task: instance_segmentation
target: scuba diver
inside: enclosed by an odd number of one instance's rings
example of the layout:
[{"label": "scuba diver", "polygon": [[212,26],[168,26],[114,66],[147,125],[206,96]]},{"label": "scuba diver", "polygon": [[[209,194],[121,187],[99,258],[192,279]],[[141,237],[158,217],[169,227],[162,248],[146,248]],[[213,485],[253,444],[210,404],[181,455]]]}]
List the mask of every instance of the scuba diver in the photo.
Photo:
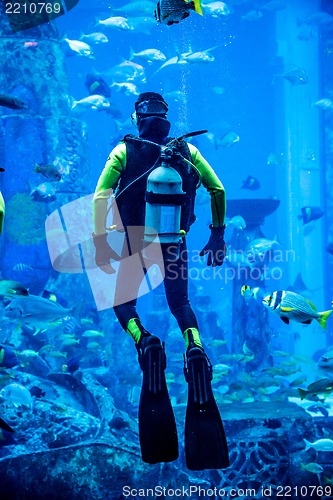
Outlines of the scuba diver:
[{"label": "scuba diver", "polygon": [[[185,341],[184,372],[188,387],[188,399],[185,423],[185,451],[187,467],[191,470],[216,469],[229,467],[228,450],[221,417],[212,392],[212,365],[203,347],[196,318],[188,299],[188,258],[185,236],[195,219],[194,204],[196,189],[201,182],[210,193],[212,214],[211,235],[200,255],[208,255],[207,265],[222,266],[225,253],[224,237],[226,204],[224,187],[212,168],[196,147],[181,138],[173,139],[168,137],[171,124],[167,119],[168,105],[160,94],[146,91],[138,96],[132,118],[136,123],[140,136],[126,135],[111,152],[98,181],[93,202],[95,261],[98,267],[107,274],[115,273],[110,260],[120,260],[119,271],[121,267],[121,259],[110,246],[107,240],[106,221],[108,210],[108,202],[113,190],[122,225],[117,224],[116,231],[124,230],[128,240],[128,226],[142,227],[141,237],[129,246],[131,254],[142,251],[146,225],[154,228],[147,223],[147,205],[152,203],[160,210],[165,209],[168,230],[156,230],[160,237],[165,275],[163,280],[168,306],[177,321]],[[178,442],[176,425],[165,379],[166,358],[164,344],[158,336],[147,331],[142,324],[136,309],[137,299],[114,305],[114,311],[122,327],[134,340],[143,377],[139,408],[139,430],[142,459],[148,463],[169,462],[178,459]],[[161,166],[175,171],[182,182],[182,192],[178,194],[156,194],[148,192],[147,183],[149,173],[161,172]],[[177,244],[172,239],[166,244],[162,238],[170,235],[170,206],[181,205]],[[139,289],[140,283],[128,282],[127,276],[127,285]],[[194,132],[185,137],[199,134]]]}]

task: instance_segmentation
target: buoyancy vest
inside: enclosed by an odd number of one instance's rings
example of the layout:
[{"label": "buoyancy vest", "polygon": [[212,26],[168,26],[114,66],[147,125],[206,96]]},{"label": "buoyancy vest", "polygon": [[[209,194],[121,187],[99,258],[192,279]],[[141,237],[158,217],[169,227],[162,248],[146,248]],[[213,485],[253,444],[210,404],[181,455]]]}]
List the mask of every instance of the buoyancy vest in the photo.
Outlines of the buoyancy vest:
[{"label": "buoyancy vest", "polygon": [[[126,168],[122,173],[115,192],[116,200],[117,205],[123,226],[145,226],[145,195],[147,184],[147,180],[150,170],[146,175],[142,175],[156,163],[156,168],[159,164],[158,159],[161,151],[160,146],[153,144],[131,134],[125,136],[122,140],[126,145]],[[194,206],[197,185],[199,180],[198,174],[182,157],[192,162],[191,153],[186,142],[182,140],[177,142],[175,152],[180,153],[172,157],[171,165],[180,175],[182,179],[182,189],[186,194],[185,201],[181,210],[181,220],[180,229],[184,230],[188,232],[192,223],[195,221]],[[172,139],[168,138],[167,142]]]}]

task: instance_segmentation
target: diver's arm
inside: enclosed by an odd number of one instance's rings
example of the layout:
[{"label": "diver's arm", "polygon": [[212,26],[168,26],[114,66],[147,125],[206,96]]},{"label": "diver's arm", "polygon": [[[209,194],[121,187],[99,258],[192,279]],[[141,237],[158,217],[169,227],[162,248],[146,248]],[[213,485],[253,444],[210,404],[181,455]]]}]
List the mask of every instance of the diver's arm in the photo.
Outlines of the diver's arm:
[{"label": "diver's arm", "polygon": [[93,200],[93,211],[94,233],[97,235],[106,233],[106,223],[108,200],[112,193],[115,186],[116,186],[120,176],[126,165],[126,147],[125,143],[120,143],[111,151],[97,184]]},{"label": "diver's arm", "polygon": [[192,161],[198,172],[203,185],[210,194],[211,198],[212,222],[212,227],[221,227],[225,225],[226,205],[226,199],[224,186],[209,163],[204,158],[196,147],[189,143],[188,145],[192,156]]}]

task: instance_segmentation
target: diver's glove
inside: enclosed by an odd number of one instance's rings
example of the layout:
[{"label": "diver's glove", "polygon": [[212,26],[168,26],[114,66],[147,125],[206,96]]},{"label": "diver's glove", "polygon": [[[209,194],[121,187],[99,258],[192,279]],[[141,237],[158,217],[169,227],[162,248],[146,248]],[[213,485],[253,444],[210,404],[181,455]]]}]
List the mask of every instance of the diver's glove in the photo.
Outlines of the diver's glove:
[{"label": "diver's glove", "polygon": [[119,256],[109,245],[107,241],[107,233],[103,234],[98,234],[92,233],[93,240],[96,251],[95,256],[95,261],[97,266],[104,272],[108,274],[112,274],[116,272],[110,263],[110,259],[120,260]]},{"label": "diver's glove", "polygon": [[207,263],[208,266],[212,265],[213,267],[222,265],[224,260],[226,251],[226,247],[224,239],[225,225],[220,227],[214,227],[210,224],[211,234],[209,240],[205,247],[201,251],[199,255],[202,256],[208,254]]}]

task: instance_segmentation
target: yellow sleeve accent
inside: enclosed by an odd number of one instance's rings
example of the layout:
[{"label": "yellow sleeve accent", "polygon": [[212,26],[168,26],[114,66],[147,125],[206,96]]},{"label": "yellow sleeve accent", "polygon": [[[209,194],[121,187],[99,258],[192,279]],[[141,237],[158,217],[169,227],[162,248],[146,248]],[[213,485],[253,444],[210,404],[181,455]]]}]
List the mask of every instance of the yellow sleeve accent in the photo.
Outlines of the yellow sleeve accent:
[{"label": "yellow sleeve accent", "polygon": [[108,200],[117,184],[122,172],[126,166],[126,147],[125,143],[120,143],[111,151],[97,184],[93,200],[93,214],[94,230],[95,234],[102,234],[106,232],[106,221],[108,205]]},{"label": "yellow sleeve accent", "polygon": [[194,0],[194,5],[195,9],[194,9],[198,14],[203,15],[203,9],[202,11],[201,1],[199,0]]},{"label": "yellow sleeve accent", "polygon": [[212,223],[213,227],[220,227],[225,224],[226,206],[226,198],[224,186],[211,166],[204,158],[196,147],[188,142],[188,144],[192,157],[192,161],[200,177],[202,183],[209,193],[211,198]]},{"label": "yellow sleeve accent", "polygon": [[4,223],[5,211],[5,203],[1,191],[0,194],[0,235],[2,232]]}]

